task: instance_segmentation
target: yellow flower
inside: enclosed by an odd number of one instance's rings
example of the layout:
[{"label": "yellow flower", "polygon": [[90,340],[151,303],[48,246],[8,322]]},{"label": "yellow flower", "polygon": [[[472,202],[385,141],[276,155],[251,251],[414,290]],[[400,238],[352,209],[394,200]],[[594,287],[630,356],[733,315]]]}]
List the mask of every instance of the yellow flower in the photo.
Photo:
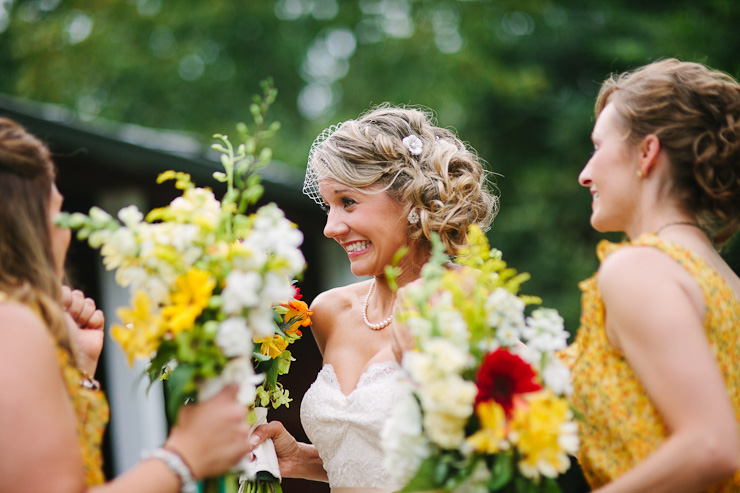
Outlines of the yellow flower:
[{"label": "yellow flower", "polygon": [[151,311],[151,302],[143,291],[136,291],[133,300],[133,306],[129,308],[123,307],[116,311],[123,325],[115,324],[112,328],[112,337],[119,342],[127,355],[129,366],[133,363],[133,358],[149,358],[158,348],[165,329],[162,318]]},{"label": "yellow flower", "polygon": [[169,331],[174,335],[193,327],[196,319],[203,311],[207,307],[215,286],[216,282],[207,271],[192,269],[185,274],[177,278],[176,285],[177,289],[171,296],[171,304],[162,308],[162,315]]},{"label": "yellow flower", "polygon": [[275,333],[275,335],[262,338],[253,339],[255,343],[261,344],[260,353],[268,356],[273,359],[280,355],[287,348],[288,342],[281,336]]},{"label": "yellow flower", "polygon": [[312,324],[310,317],[314,313],[308,309],[308,305],[304,302],[297,299],[293,299],[288,304],[282,305],[287,308],[287,312],[283,316],[285,323],[295,318],[295,320],[285,331],[288,335],[300,337],[302,334],[299,327],[307,327]]},{"label": "yellow flower", "polygon": [[501,450],[501,444],[505,437],[506,433],[506,417],[503,407],[493,400],[479,403],[476,408],[476,414],[478,415],[482,428],[467,439],[468,443],[478,452],[489,454],[495,454]]},{"label": "yellow flower", "polygon": [[567,402],[548,391],[543,391],[524,395],[524,403],[515,407],[511,424],[512,434],[522,455],[522,459],[519,465],[523,475],[534,478],[540,474],[550,477],[556,477],[558,473],[564,472],[569,467],[569,460],[566,452],[561,445],[560,436],[565,424],[570,418],[570,410]]}]

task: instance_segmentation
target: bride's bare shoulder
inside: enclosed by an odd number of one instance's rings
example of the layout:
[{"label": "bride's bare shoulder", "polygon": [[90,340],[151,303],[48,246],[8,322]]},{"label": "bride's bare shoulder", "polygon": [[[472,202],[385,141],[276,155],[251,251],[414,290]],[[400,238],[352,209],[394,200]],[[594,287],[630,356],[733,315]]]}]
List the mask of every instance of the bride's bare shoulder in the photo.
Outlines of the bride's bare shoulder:
[{"label": "bride's bare shoulder", "polygon": [[321,348],[321,341],[326,339],[338,323],[345,321],[348,314],[362,306],[363,301],[369,287],[369,281],[362,281],[352,284],[331,289],[323,292],[314,298],[310,308],[313,313],[312,318],[312,330]]},{"label": "bride's bare shoulder", "polygon": [[315,298],[311,304],[311,309],[315,315],[323,316],[325,314],[329,315],[351,309],[359,299],[362,303],[362,298],[367,291],[369,284],[368,280],[335,288],[322,292]]}]

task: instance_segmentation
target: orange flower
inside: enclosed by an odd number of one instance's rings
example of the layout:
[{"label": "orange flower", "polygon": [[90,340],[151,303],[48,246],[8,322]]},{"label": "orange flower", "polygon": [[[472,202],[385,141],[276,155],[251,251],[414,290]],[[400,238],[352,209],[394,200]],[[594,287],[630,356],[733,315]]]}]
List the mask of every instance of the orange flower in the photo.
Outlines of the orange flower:
[{"label": "orange flower", "polygon": [[297,299],[293,299],[287,304],[281,305],[289,310],[283,315],[285,324],[292,321],[289,327],[285,330],[286,334],[297,337],[301,337],[302,333],[299,327],[307,327],[311,325],[311,321],[310,317],[313,313],[308,307],[306,303]]}]

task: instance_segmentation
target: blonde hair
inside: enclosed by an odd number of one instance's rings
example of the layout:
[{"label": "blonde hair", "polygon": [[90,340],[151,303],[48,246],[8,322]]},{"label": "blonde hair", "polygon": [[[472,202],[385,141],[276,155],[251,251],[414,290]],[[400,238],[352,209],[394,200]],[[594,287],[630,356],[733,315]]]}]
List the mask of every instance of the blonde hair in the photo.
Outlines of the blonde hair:
[{"label": "blonde hair", "polygon": [[[497,197],[488,190],[487,173],[477,154],[450,131],[436,126],[432,115],[418,109],[383,105],[373,109],[356,120],[346,121],[316,142],[311,151],[304,191],[315,199],[318,180],[328,178],[358,189],[376,186],[404,205],[404,215],[416,209],[420,220],[415,224],[409,224],[408,232],[411,239],[429,243],[432,233],[439,235],[449,254],[455,256],[461,247],[466,246],[468,226],[476,224],[487,231],[497,211]],[[413,153],[402,140],[410,135],[420,139],[422,145],[420,154]]]},{"label": "blonde hair", "polygon": [[740,226],[740,84],[730,76],[697,63],[666,59],[645,66],[632,72],[612,76],[603,83],[594,109],[597,116],[608,103],[612,103],[616,110],[624,119],[630,140],[635,142],[650,134],[657,135],[671,162],[674,191],[688,210],[692,212],[711,233],[715,242],[720,244],[729,239]]},{"label": "blonde hair", "polygon": [[0,289],[8,298],[29,306],[40,314],[52,335],[61,347],[70,350],[70,344],[61,306],[61,287],[56,276],[51,244],[48,210],[55,170],[48,148],[40,141],[11,120],[0,118],[0,206]]}]

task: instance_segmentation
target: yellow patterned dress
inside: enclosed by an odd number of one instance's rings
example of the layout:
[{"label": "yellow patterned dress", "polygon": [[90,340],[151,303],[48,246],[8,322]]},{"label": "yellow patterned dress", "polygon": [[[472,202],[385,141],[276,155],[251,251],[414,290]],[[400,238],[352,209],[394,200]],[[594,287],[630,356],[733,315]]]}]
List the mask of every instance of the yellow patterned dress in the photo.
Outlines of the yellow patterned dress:
[{"label": "yellow patterned dress", "polygon": [[109,419],[109,409],[107,401],[102,391],[89,385],[90,381],[86,378],[71,364],[68,353],[63,348],[58,348],[57,352],[64,377],[75,411],[77,422],[77,431],[79,447],[85,469],[87,486],[102,484],[105,480],[102,468],[102,454],[101,447],[104,432]]},{"label": "yellow patterned dress", "polygon": [[[99,388],[91,388],[90,380],[86,378],[72,365],[68,352],[57,345],[57,354],[61,372],[63,377],[75,411],[77,426],[78,445],[84,465],[87,485],[91,486],[103,483],[105,479],[102,469],[102,455],[101,446],[104,432],[109,419],[109,407],[104,394]],[[0,292],[0,303],[7,300],[5,293]]]},{"label": "yellow patterned dress", "polygon": [[[660,446],[668,435],[667,427],[649,399],[639,380],[623,356],[608,343],[604,327],[604,308],[595,275],[579,284],[582,292],[581,325],[574,344],[567,351],[572,358],[573,405],[583,416],[579,422],[581,445],[579,460],[590,485],[596,488],[617,478],[632,468]],[[653,234],[641,236],[631,243],[615,244],[603,241],[597,246],[597,254],[601,262],[609,254],[625,245],[642,245],[656,248],[668,254],[687,270],[701,287],[707,307],[704,329],[724,378],[736,414],[740,421],[740,305],[724,279],[701,258],[680,246],[665,242]],[[733,478],[708,490],[712,492],[740,491],[740,471]]]}]

